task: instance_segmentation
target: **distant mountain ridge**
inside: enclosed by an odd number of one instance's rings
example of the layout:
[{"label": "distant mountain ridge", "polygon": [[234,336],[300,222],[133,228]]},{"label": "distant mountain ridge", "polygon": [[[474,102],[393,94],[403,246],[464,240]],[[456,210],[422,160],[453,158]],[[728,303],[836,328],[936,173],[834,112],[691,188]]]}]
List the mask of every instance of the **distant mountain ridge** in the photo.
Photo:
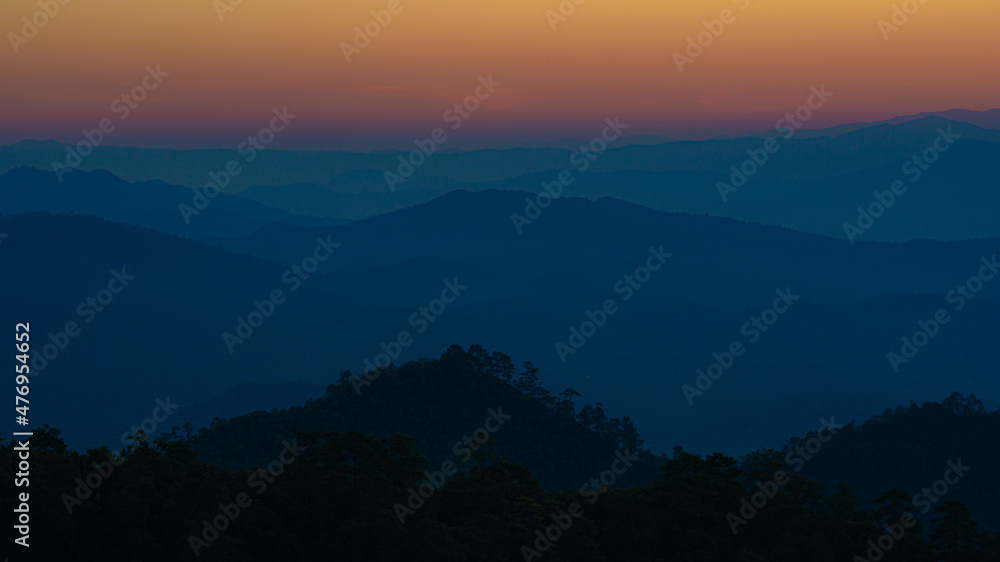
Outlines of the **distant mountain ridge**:
[{"label": "distant mountain ridge", "polygon": [[[455,190],[505,189],[537,193],[562,170],[571,170],[572,183],[563,187],[561,197],[612,197],[664,211],[728,217],[841,238],[875,241],[903,241],[913,238],[956,240],[1000,236],[1000,224],[993,219],[1000,210],[1000,197],[992,164],[1000,155],[1000,131],[930,116],[896,125],[884,124],[830,137],[783,140],[762,166],[754,163],[749,156],[763,151],[761,139],[633,145],[607,151],[583,172],[572,166],[568,150],[546,149],[442,154],[428,159],[427,166],[438,166],[432,173],[413,176],[396,192],[389,192],[380,169],[342,170],[327,187],[309,182],[276,187],[260,184],[219,196],[188,226],[172,208],[193,202],[196,193],[157,181],[137,189],[108,176],[89,176],[79,171],[64,177],[72,186],[86,180],[90,195],[81,200],[77,188],[61,192],[51,172],[38,171],[34,176],[23,169],[13,176],[0,176],[0,190],[14,178],[18,188],[4,192],[11,212],[80,210],[122,222],[130,222],[196,238],[240,237],[270,222],[303,225],[332,224],[379,215],[426,202]],[[884,193],[899,179],[907,191],[891,198],[891,208],[860,233],[853,231],[863,219],[858,210],[876,205],[875,192]],[[925,172],[912,163],[940,138],[943,130],[949,138],[947,152],[938,154]],[[471,182],[447,174],[470,168],[484,173]],[[505,157],[519,164],[502,168],[505,179],[488,179]],[[24,189],[34,181],[52,193]],[[743,182],[733,169],[754,170]],[[274,158],[289,160],[290,154],[274,153]],[[536,171],[515,175],[517,168]]]},{"label": "distant mountain ridge", "polygon": [[210,198],[203,195],[197,199],[195,191],[157,181],[129,183],[105,170],[79,171],[65,175],[60,183],[53,173],[28,167],[19,167],[0,176],[0,206],[7,215],[35,212],[60,213],[68,212],[97,216],[118,222],[146,227],[188,238],[245,236],[267,224],[278,222],[302,226],[338,225],[347,221],[327,217],[317,218],[292,214],[242,197],[221,193]]},{"label": "distant mountain ridge", "polygon": [[[982,128],[965,122],[931,116],[894,125],[876,125],[827,139],[822,148],[836,157],[832,172],[816,165],[817,154],[811,139],[804,136],[786,141],[781,154],[792,153],[798,159],[808,157],[809,161],[766,166],[765,175],[791,179],[816,179],[884,163],[923,149],[935,136],[937,127],[951,126],[965,138],[1000,142],[1000,131]],[[345,184],[337,177],[355,172],[369,172],[368,189],[389,192],[388,186],[377,179],[386,172],[398,170],[400,157],[409,153],[398,151],[372,153],[314,152],[264,150],[233,180],[230,189],[235,193],[254,185],[281,186],[308,183],[337,190],[357,191],[355,178]],[[531,173],[576,168],[569,160],[577,148],[515,148],[506,150],[446,151],[430,156],[397,190],[429,188],[419,182],[423,178],[446,178],[450,181],[464,183],[504,180]],[[210,180],[209,174],[224,169],[228,161],[241,158],[235,150],[164,150],[99,146],[79,165],[82,170],[105,169],[129,181],[159,180],[179,186],[202,187]],[[740,164],[746,157],[745,150],[760,148],[760,140],[747,138],[724,140],[680,141],[663,144],[632,144],[612,146],[592,164],[592,171],[644,170],[648,171],[697,170],[724,172],[733,164]],[[0,173],[19,166],[31,166],[51,171],[53,162],[62,162],[66,156],[66,145],[53,142],[25,141],[17,144],[0,147]]]},{"label": "distant mountain ridge", "polygon": [[[511,143],[489,147],[494,150],[505,150],[519,148],[556,148],[572,150],[577,150],[582,146],[589,146],[592,140],[574,139],[564,139],[553,141],[533,141],[517,143]],[[650,135],[626,135],[614,143],[618,146],[624,146],[637,144],[648,145],[664,144],[678,141],[676,139],[660,135],[648,134]]]},{"label": "distant mountain ridge", "polygon": [[[846,124],[820,129],[804,129],[797,132],[796,136],[800,138],[814,138],[824,136],[834,137],[861,129],[879,125],[894,125],[930,117],[937,117],[950,120],[966,122],[987,129],[1000,129],[1000,108],[981,111],[976,111],[961,109],[953,109],[935,112],[925,112],[895,117],[890,119],[872,122],[859,122]],[[723,136],[717,138],[766,138],[784,136],[784,132],[771,130],[764,132],[749,132],[736,136]]]}]

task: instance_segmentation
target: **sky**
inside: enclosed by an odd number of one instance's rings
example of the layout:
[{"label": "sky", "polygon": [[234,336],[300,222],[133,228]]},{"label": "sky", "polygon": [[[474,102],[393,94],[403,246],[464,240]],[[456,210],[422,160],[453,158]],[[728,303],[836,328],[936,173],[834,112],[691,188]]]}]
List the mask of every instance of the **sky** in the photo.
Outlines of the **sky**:
[{"label": "sky", "polygon": [[[116,125],[105,144],[178,148],[233,147],[268,125],[276,107],[296,116],[269,148],[362,151],[406,146],[442,127],[449,133],[443,148],[469,148],[523,141],[590,138],[600,133],[605,118],[620,117],[632,134],[659,134],[674,138],[701,138],[772,128],[777,119],[807,101],[811,87],[825,85],[835,96],[807,122],[807,129],[954,108],[984,110],[999,106],[1000,3],[995,0],[834,0],[584,0],[579,6],[572,0],[131,0],[41,0],[59,7],[56,14],[41,16],[39,0],[3,0],[0,7],[0,144],[28,139],[76,142],[107,117]],[[481,93],[459,122],[452,106],[465,100],[490,76],[496,86]],[[136,88],[145,97],[122,118],[121,97]],[[168,74],[148,92],[142,86],[147,66]],[[355,26],[378,32],[358,39]],[[35,33],[21,18],[41,22]],[[703,45],[685,52],[700,33]],[[388,24],[371,23],[377,11]]]}]

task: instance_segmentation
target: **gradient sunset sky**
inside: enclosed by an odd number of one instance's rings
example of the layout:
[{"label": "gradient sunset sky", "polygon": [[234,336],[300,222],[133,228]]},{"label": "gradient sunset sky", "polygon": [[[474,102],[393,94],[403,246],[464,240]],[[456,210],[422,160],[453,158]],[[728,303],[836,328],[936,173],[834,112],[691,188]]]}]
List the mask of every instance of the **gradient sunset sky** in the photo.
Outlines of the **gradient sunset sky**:
[{"label": "gradient sunset sky", "polygon": [[[491,75],[502,85],[442,148],[485,146],[516,141],[593,137],[606,117],[620,116],[632,133],[660,134],[676,138],[699,138],[772,128],[776,119],[805,102],[811,86],[824,85],[836,95],[808,124],[809,128],[955,108],[982,110],[1000,106],[1000,32],[1000,3],[996,0],[929,0],[886,40],[877,22],[890,19],[899,0],[587,0],[553,30],[545,12],[559,10],[560,0],[402,0],[403,11],[348,64],[341,49],[389,0],[244,0],[221,20],[211,0],[72,0],[15,53],[10,33],[21,33],[22,19],[39,11],[38,0],[4,0],[0,5],[4,42],[0,51],[0,144],[28,139],[79,142],[83,130],[110,116],[118,125],[106,144],[173,148],[232,147],[267,123],[273,107],[286,107],[298,117],[272,148],[368,150],[404,146],[444,125],[442,113],[474,91],[479,76]],[[171,75],[121,123],[109,109],[113,100],[141,83],[147,65],[158,65]],[[736,18],[681,74],[672,56],[727,8]]]}]

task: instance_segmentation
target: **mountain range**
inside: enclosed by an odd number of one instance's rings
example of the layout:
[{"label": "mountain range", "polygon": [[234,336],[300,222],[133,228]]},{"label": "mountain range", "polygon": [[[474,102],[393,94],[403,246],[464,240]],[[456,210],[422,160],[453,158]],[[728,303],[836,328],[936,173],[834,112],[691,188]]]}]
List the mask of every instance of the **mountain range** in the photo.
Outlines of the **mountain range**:
[{"label": "mountain range", "polygon": [[[79,172],[61,175],[61,181],[23,175],[14,168],[22,166],[51,170],[51,163],[67,150],[63,144],[26,142],[0,148],[0,171],[19,172],[0,181],[19,185],[6,202],[11,212],[78,209],[116,220],[130,218],[143,225],[192,238],[243,236],[270,222],[323,225],[375,216],[423,203],[453,191],[514,190],[541,193],[564,172],[570,174],[559,190],[559,197],[611,197],[663,211],[726,217],[845,239],[900,242],[915,238],[958,240],[1000,236],[994,217],[1000,210],[991,163],[1000,152],[1000,131],[931,114],[811,136],[806,130],[789,139],[745,138],[611,146],[607,151],[584,158],[579,151],[565,148],[521,148],[433,154],[410,177],[390,190],[385,175],[398,169],[402,152],[369,153],[265,151],[226,184],[205,210],[195,209],[193,187],[201,191],[239,154],[222,151],[175,151],[98,147],[79,169],[107,170],[143,188],[135,191],[122,182],[89,180]],[[183,203],[198,213],[169,212]],[[991,112],[984,112],[976,122],[989,123]],[[26,190],[23,182],[33,181],[38,186]]]},{"label": "mountain range", "polygon": [[[268,404],[281,407],[322,391],[343,367],[361,373],[405,331],[413,340],[394,357],[396,363],[434,354],[454,343],[506,350],[518,361],[530,360],[541,369],[542,384],[555,393],[571,386],[615,416],[630,415],[655,453],[679,444],[692,451],[743,452],[778,440],[826,415],[858,420],[907,400],[936,399],[953,391],[975,392],[989,404],[995,403],[993,357],[1000,286],[988,283],[958,311],[946,295],[981,270],[1000,247],[996,239],[948,242],[916,240],[903,244],[846,241],[722,218],[665,213],[611,199],[561,198],[518,235],[508,215],[523,209],[526,193],[492,190],[477,192],[456,191],[427,203],[367,220],[319,228],[274,223],[247,236],[196,241],[93,217],[45,214],[0,218],[0,231],[8,233],[0,252],[7,274],[0,299],[9,316],[32,321],[36,333],[58,335],[71,320],[84,328],[38,377],[38,399],[74,445],[109,441],[122,432],[120,416],[80,417],[87,409],[123,408],[141,422],[158,398],[172,396],[186,410],[208,412],[198,405],[228,393],[245,402],[230,402],[220,414],[233,415]],[[886,360],[940,308],[955,318],[904,365]],[[106,287],[117,268],[137,278],[86,326],[79,305]],[[224,338],[278,288],[286,299],[244,342],[230,346]],[[746,350],[702,395],[689,398],[684,390],[737,340]],[[323,241],[338,245],[314,273],[292,285],[293,274]],[[795,298],[766,332],[746,325],[774,305],[782,293]],[[578,350],[576,331],[610,300],[615,310]],[[442,308],[434,305],[451,283],[462,293]],[[663,261],[647,278],[635,270]],[[273,393],[274,385],[291,385],[286,393]]]}]

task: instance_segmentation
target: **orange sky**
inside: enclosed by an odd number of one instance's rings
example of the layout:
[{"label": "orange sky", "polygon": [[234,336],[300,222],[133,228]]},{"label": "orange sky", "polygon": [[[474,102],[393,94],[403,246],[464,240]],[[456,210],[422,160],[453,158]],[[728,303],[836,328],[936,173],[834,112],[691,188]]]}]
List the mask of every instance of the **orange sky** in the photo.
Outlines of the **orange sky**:
[{"label": "orange sky", "polygon": [[[558,10],[561,0],[401,0],[402,11],[348,64],[340,48],[389,0],[244,0],[220,20],[211,0],[71,0],[14,54],[10,33],[21,33],[22,19],[40,10],[38,0],[4,0],[0,5],[0,143],[32,138],[77,142],[82,128],[93,128],[106,116],[118,123],[107,144],[174,147],[235,146],[239,139],[267,124],[272,107],[286,107],[299,116],[274,144],[276,148],[340,148],[364,150],[405,144],[443,125],[442,112],[474,92],[479,75],[491,75],[503,85],[452,135],[447,148],[523,140],[594,136],[605,117],[618,115],[633,126],[629,132],[691,137],[770,128],[776,119],[805,101],[811,86],[825,84],[836,97],[809,122],[808,128],[954,108],[982,110],[1000,106],[1000,35],[994,30],[1000,18],[1000,3],[995,0],[927,0],[886,42],[877,21],[891,18],[895,0],[587,0],[553,30],[545,11]],[[171,75],[121,123],[109,109],[113,99],[139,85],[147,65],[158,64]],[[680,73],[672,54],[728,8],[736,19]]]}]

